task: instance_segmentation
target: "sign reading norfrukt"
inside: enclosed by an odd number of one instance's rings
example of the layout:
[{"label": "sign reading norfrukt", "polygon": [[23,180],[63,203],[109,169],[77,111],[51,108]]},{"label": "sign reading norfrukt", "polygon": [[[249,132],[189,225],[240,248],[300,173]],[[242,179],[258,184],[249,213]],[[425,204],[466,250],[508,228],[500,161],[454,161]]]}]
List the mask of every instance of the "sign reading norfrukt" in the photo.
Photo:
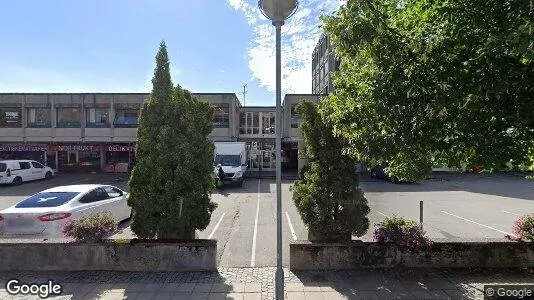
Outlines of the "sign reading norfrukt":
[{"label": "sign reading norfrukt", "polygon": [[17,279],[12,279],[6,282],[6,291],[11,295],[35,295],[41,298],[47,298],[51,296],[56,296],[61,294],[63,289],[61,285],[53,282],[52,280],[49,280],[45,283],[24,283]]}]

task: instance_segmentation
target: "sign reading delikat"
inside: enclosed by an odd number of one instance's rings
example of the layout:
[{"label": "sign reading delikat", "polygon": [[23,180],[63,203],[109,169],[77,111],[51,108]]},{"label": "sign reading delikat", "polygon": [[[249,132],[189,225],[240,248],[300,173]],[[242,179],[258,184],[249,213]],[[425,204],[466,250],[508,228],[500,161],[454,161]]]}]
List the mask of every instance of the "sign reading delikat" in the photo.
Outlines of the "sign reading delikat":
[{"label": "sign reading delikat", "polygon": [[484,299],[534,299],[534,285],[484,285]]},{"label": "sign reading delikat", "polygon": [[53,282],[52,280],[49,280],[45,283],[24,283],[17,279],[12,279],[6,282],[6,291],[11,295],[31,295],[38,296],[43,299],[53,296],[57,296],[61,294],[63,289],[61,285]]}]

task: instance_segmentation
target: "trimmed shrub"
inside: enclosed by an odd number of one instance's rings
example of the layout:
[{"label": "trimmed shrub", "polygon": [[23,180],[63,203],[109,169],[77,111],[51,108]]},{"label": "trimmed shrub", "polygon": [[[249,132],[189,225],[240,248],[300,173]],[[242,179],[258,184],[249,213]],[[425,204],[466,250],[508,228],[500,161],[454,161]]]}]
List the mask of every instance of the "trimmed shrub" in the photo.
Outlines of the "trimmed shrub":
[{"label": "trimmed shrub", "polygon": [[517,237],[512,237],[508,235],[506,237],[512,240],[519,241],[523,241],[534,242],[534,213],[529,215],[524,215],[519,218],[514,224],[513,229],[513,234]]},{"label": "trimmed shrub", "polygon": [[117,225],[111,213],[110,212],[103,214],[92,214],[77,220],[71,220],[65,225],[62,231],[65,236],[73,238],[78,241],[91,242],[101,241],[117,230]]},{"label": "trimmed shrub", "polygon": [[309,160],[309,164],[301,170],[301,179],[295,182],[293,186],[293,200],[304,223],[308,228],[308,240],[313,241],[338,241],[351,240],[351,235],[363,236],[369,228],[369,221],[367,215],[370,210],[363,192],[359,185],[359,176],[356,171],[356,162],[350,157],[344,154],[342,145],[339,139],[334,136],[332,127],[322,119],[320,107],[308,101],[303,101],[297,105],[297,111],[302,117],[302,122],[300,126],[305,146],[305,153]]},{"label": "trimmed shrub", "polygon": [[386,217],[384,221],[375,225],[374,238],[379,243],[387,243],[401,246],[405,246],[413,250],[429,247],[432,242],[426,235],[426,233],[420,225],[415,222],[402,217],[393,216],[391,217]]}]

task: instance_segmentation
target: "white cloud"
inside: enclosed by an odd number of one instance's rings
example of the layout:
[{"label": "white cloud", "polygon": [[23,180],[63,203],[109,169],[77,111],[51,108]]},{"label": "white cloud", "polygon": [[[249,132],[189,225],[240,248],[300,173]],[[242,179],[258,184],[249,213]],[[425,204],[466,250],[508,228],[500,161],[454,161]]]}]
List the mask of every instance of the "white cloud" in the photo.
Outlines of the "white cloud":
[{"label": "white cloud", "polygon": [[[319,39],[322,32],[318,27],[321,23],[320,14],[330,14],[336,11],[346,1],[334,0],[308,0],[300,2],[298,10],[286,23],[282,28],[282,93],[311,93],[311,57],[314,48]],[[258,80],[260,86],[270,91],[275,91],[275,29],[258,10],[256,0],[227,0],[228,4],[235,10],[241,12],[245,17],[248,23],[253,29],[254,35],[247,52],[249,61],[248,65],[254,79]]]}]

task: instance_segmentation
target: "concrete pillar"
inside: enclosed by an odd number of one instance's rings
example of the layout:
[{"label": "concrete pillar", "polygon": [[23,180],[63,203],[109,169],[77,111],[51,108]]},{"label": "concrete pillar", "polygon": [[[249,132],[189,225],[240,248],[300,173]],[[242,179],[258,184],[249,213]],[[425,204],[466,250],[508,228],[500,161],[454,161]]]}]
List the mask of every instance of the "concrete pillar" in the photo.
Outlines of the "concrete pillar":
[{"label": "concrete pillar", "polygon": [[80,139],[81,137],[82,142],[85,142],[85,138],[86,118],[85,100],[85,96],[87,95],[81,95],[81,121],[81,134]]},{"label": "concrete pillar", "polygon": [[26,95],[24,95],[22,100],[21,107],[21,117],[20,115],[22,125],[22,129],[23,143],[26,143],[27,141],[26,133],[27,121],[27,113],[25,112],[26,108]]},{"label": "concrete pillar", "polygon": [[51,123],[52,141],[55,141],[57,124],[57,110],[55,106],[55,99],[53,96],[50,100],[50,94],[47,94],[47,99],[51,106]]},{"label": "concrete pillar", "polygon": [[106,152],[105,150],[106,144],[102,143],[100,145],[100,167],[101,171],[105,168],[106,160]]}]

